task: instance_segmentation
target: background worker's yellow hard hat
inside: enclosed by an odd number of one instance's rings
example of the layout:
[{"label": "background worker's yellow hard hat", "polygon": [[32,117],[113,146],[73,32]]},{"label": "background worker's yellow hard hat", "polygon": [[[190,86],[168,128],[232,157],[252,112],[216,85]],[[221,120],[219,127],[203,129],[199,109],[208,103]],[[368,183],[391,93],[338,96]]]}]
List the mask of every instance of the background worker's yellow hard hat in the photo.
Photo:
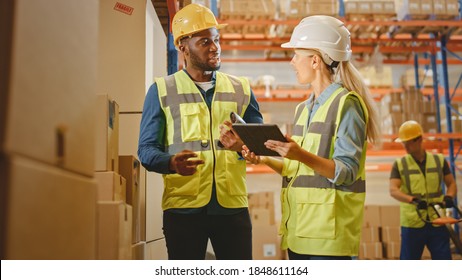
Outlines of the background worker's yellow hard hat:
[{"label": "background worker's yellow hard hat", "polygon": [[212,11],[206,7],[202,5],[193,3],[188,5],[184,7],[176,13],[172,21],[172,30],[174,41],[174,45],[178,48],[179,40],[183,37],[188,36],[201,31],[211,28],[215,28],[220,29],[228,24],[218,24],[218,23]]},{"label": "background worker's yellow hard hat", "polygon": [[398,134],[398,140],[401,142],[408,141],[416,138],[423,135],[423,130],[421,126],[418,122],[412,120],[404,122],[401,126],[400,126]]}]

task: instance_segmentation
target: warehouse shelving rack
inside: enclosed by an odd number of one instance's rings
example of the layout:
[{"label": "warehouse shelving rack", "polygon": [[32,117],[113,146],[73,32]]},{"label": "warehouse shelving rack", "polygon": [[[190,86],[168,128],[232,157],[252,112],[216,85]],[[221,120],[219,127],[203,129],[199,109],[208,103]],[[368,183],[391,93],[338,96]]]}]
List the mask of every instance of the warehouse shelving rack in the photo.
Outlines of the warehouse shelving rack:
[{"label": "warehouse shelving rack", "polygon": [[[363,38],[355,37],[352,31],[352,51],[357,54],[371,54],[378,45],[381,52],[388,57],[383,60],[383,64],[401,64],[414,65],[416,81],[416,87],[421,89],[423,94],[429,97],[433,96],[437,107],[438,134],[425,134],[425,138],[444,140],[447,145],[436,144],[437,149],[447,154],[452,173],[456,176],[456,169],[462,174],[462,166],[456,166],[456,160],[462,150],[462,133],[453,133],[451,118],[451,111],[455,111],[450,102],[462,100],[462,89],[458,88],[462,80],[462,72],[455,88],[449,89],[448,72],[448,65],[462,65],[462,59],[456,53],[462,51],[462,8],[459,9],[459,18],[454,20],[407,20],[403,21],[391,20],[370,21],[366,20],[346,20],[343,0],[339,0],[339,15],[349,29],[360,33],[367,28],[368,32],[375,30],[375,34],[369,38]],[[222,50],[240,50],[261,52],[286,51],[280,47],[281,43],[289,41],[290,37],[277,37],[266,34],[225,34],[221,36]],[[263,93],[258,90],[254,90],[260,102],[271,101],[302,101],[307,97],[303,95],[304,90],[271,90],[271,97],[262,97]],[[295,26],[300,19],[294,20],[258,19],[254,20],[232,19],[218,20],[222,23],[244,26],[263,25],[280,25]],[[433,89],[421,88],[418,75],[419,65],[424,65],[427,70],[431,67],[434,73]],[[290,61],[290,56],[280,57],[261,56],[256,58],[224,58],[223,61],[240,62],[265,62]],[[171,33],[168,34],[168,72],[173,74],[178,68],[178,58],[177,53],[173,45]],[[439,103],[442,99],[445,105],[448,133],[441,132]],[[379,88],[370,88],[376,99],[392,91],[398,91],[401,89]],[[167,0],[170,18],[171,19],[178,8],[176,0]],[[272,172],[265,168],[251,166],[248,171],[258,173]],[[387,171],[392,166],[388,164],[380,164],[372,170]],[[218,16],[217,0],[211,0],[211,9]],[[384,149],[380,151],[367,151],[372,154],[381,155],[388,154],[390,150]],[[409,54],[404,57],[395,58],[396,54]],[[441,79],[437,79],[437,73],[441,73]],[[388,135],[389,138],[396,138],[396,135]],[[448,58],[448,53],[456,58]],[[462,7],[462,0],[459,0],[459,6]],[[398,151],[392,149],[394,155]],[[394,145],[390,144],[390,148]]]},{"label": "warehouse shelving rack", "polygon": [[[349,21],[344,20],[349,29],[360,32],[365,28],[369,30],[376,30],[377,34],[370,38],[352,37],[352,48],[354,53],[372,53],[376,47],[380,46],[380,51],[389,57],[384,60],[384,64],[403,64],[414,65],[417,74],[419,65],[431,65],[433,72],[437,73],[437,66],[441,69],[443,83],[439,84],[434,74],[433,89],[422,88],[422,94],[429,96],[434,96],[436,103],[442,98],[448,107],[447,114],[451,111],[450,101],[462,101],[462,89],[457,88],[449,89],[447,78],[447,65],[457,65],[462,63],[458,56],[454,59],[446,57],[449,49],[451,53],[462,52],[462,20],[409,20],[405,21],[387,20],[376,21],[360,20]],[[261,53],[267,51],[283,51],[280,44],[289,40],[289,37],[276,37],[265,34],[253,34],[249,36],[242,34],[226,34],[222,35],[222,50],[240,50],[253,51]],[[303,90],[296,89],[290,90],[271,90],[271,97],[263,97],[263,91],[256,89],[255,93],[261,102],[294,101],[301,101],[307,96],[303,95]],[[295,26],[300,21],[291,19],[286,20],[266,19],[249,20],[237,19],[230,19],[218,21],[232,25],[280,25]],[[173,74],[178,68],[178,54],[173,45],[173,38],[169,32],[168,41],[168,72]],[[279,58],[263,57],[255,58],[223,58],[223,61],[242,62],[261,62],[290,61],[290,56]],[[454,142],[459,139],[448,138],[451,147],[450,151],[449,160],[451,164],[453,173],[455,172],[455,160],[460,152],[460,142],[457,153],[454,150]],[[378,99],[392,91],[400,91],[400,89],[380,88],[371,88],[374,97]],[[178,0],[167,0],[170,20],[178,9]],[[213,13],[218,14],[217,0],[210,0]],[[339,0],[340,16],[344,18],[343,0]],[[439,106],[437,106],[438,130],[441,134]],[[408,54],[407,57],[394,58],[394,54]],[[450,133],[453,125],[447,124]],[[419,82],[416,74],[417,87]],[[458,1],[462,7],[462,0]],[[420,58],[418,54],[425,54]],[[180,6],[185,1],[180,1]],[[451,96],[448,91],[452,91]]]},{"label": "warehouse shelving rack", "polygon": [[[447,58],[447,53],[450,48],[451,53],[462,52],[462,20],[409,20],[405,21],[387,20],[376,21],[360,20],[344,21],[349,29],[360,32],[365,28],[369,30],[376,30],[377,34],[370,38],[352,37],[352,47],[354,53],[372,53],[376,47],[380,46],[380,51],[389,57],[384,60],[384,64],[403,64],[414,65],[417,74],[419,65],[431,65],[435,74],[438,65],[441,69],[443,84],[440,86],[434,75],[433,89],[421,88],[423,95],[433,96],[438,104],[441,98],[449,108],[445,111],[450,114],[450,101],[462,101],[462,89],[457,88],[449,89],[447,79],[447,65],[458,65],[462,62],[457,56],[455,59]],[[239,50],[254,51],[260,53],[267,51],[283,51],[280,44],[289,40],[289,37],[275,37],[264,34],[252,34],[248,36],[244,34],[226,34],[222,35],[222,50]],[[293,101],[295,102],[304,100],[303,90],[296,89],[272,90],[271,97],[264,97],[262,90],[256,89],[255,93],[261,102]],[[266,19],[249,20],[237,19],[230,19],[218,21],[232,25],[280,25],[295,26],[300,21],[291,19],[286,20]],[[433,138],[445,139],[450,143],[449,158],[453,173],[458,169],[455,165],[455,160],[461,149],[460,138],[445,138],[434,134]],[[169,32],[168,49],[169,73],[175,72],[178,68],[178,55],[173,45],[173,38]],[[223,61],[242,62],[261,62],[290,61],[290,56],[279,58],[263,57],[255,58],[223,58]],[[376,100],[391,92],[399,91],[402,89],[378,88],[370,88]],[[178,0],[167,0],[170,20],[178,9]],[[216,0],[211,0],[211,10],[218,15]],[[441,133],[439,105],[437,109],[438,125],[438,132]],[[340,16],[344,16],[343,1],[339,0]],[[408,54],[406,58],[401,57],[395,58],[393,54]],[[456,153],[454,146],[456,141],[459,145]],[[450,133],[453,125],[447,124]],[[418,54],[425,54],[420,58]],[[452,91],[451,96],[448,91]],[[462,4],[462,0],[458,1]]]}]

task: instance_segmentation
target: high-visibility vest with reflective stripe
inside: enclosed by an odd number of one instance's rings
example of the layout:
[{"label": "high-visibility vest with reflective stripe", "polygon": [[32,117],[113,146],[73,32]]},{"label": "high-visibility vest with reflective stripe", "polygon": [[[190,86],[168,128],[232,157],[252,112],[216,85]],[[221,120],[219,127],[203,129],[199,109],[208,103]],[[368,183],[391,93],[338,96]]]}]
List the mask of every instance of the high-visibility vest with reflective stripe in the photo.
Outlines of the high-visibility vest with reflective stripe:
[{"label": "high-visibility vest with reflective stripe", "polygon": [[[444,158],[443,154],[434,154],[426,152],[426,157],[425,176],[422,172],[419,166],[411,155],[407,155],[396,161],[401,177],[401,181],[400,190],[405,193],[427,201],[427,203],[438,203],[442,202],[444,197],[441,186],[444,178],[443,172]],[[419,228],[423,227],[425,223],[418,215],[415,205],[401,202],[400,205],[400,220],[402,227]],[[438,217],[433,208],[429,206],[428,210],[419,210],[423,219],[432,220]]]},{"label": "high-visibility vest with reflective stripe", "polygon": [[[284,159],[283,176],[283,186],[281,196],[283,214],[280,231],[283,236],[282,241],[282,246],[300,254],[343,256],[353,256],[359,253],[359,242],[365,197],[365,151],[368,143],[365,141],[356,180],[352,185],[335,185],[326,178],[317,174],[309,167],[297,161]],[[343,108],[347,96],[355,96],[360,102],[367,125],[368,119],[368,111],[361,97],[356,92],[349,92],[343,88],[339,88],[329,98],[315,113],[307,127],[310,112],[305,103],[299,104],[296,111],[295,121],[292,138],[304,149],[312,153],[325,158],[331,159],[333,155],[335,142]]]},{"label": "high-visibility vest with reflective stripe", "polygon": [[171,174],[163,175],[164,181],[164,189],[162,203],[162,209],[177,208],[196,208],[204,206],[210,201],[212,190],[212,182],[215,181],[216,185],[217,200],[223,207],[232,208],[247,207],[247,192],[245,183],[246,169],[245,160],[239,160],[239,156],[236,152],[227,150],[218,146],[220,132],[219,125],[230,118],[230,112],[237,112],[240,116],[244,114],[250,102],[250,86],[247,79],[216,72],[216,85],[212,103],[210,110],[196,85],[184,71],[179,71],[172,75],[155,79],[158,88],[160,104],[166,118],[165,139],[165,148],[167,152],[173,155],[185,149],[194,151],[205,163],[198,166],[196,174],[189,176],[182,176],[178,174]]}]

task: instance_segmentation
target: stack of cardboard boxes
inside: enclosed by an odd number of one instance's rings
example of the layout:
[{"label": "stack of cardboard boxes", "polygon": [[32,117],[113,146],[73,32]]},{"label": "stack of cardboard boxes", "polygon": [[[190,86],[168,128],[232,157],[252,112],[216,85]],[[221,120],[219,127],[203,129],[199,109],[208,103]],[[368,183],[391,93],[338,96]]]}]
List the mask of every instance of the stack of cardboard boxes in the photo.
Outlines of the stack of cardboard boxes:
[{"label": "stack of cardboard boxes", "polygon": [[154,9],[151,1],[133,0],[101,0],[99,4],[99,42],[97,93],[108,93],[119,104],[119,124],[117,158],[113,154],[112,159],[117,162],[118,168],[113,171],[118,172],[126,181],[125,204],[132,208],[130,236],[131,255],[133,259],[167,259],[165,242],[162,230],[162,216],[161,201],[163,186],[161,174],[148,173],[140,164],[137,158],[137,154],[139,131],[144,99],[147,89],[152,83],[154,77],[165,76],[167,71],[166,47],[167,43],[165,34]]},{"label": "stack of cardboard boxes", "polygon": [[344,3],[346,17],[350,20],[380,19],[391,19],[396,16],[395,6],[395,2],[392,0],[368,1],[364,0],[345,0]]},{"label": "stack of cardboard boxes", "polygon": [[[133,194],[136,190],[134,184],[140,180],[136,177],[140,175],[133,167],[126,163],[127,159],[123,158],[124,162],[122,170],[119,160],[119,105],[107,95],[98,95],[96,124],[97,124],[96,134],[95,175],[98,185],[98,226],[97,230],[98,234],[98,259],[132,259],[132,245],[140,241],[139,224],[139,211],[138,204],[134,204]],[[122,177],[120,170],[125,174]]]},{"label": "stack of cardboard boxes", "polygon": [[[94,178],[94,153],[95,147],[94,134],[97,40],[98,3],[92,2],[82,6],[77,2],[49,1],[17,2],[13,5],[6,5],[5,13],[11,21],[11,36],[5,38],[3,32],[0,52],[5,61],[0,79],[5,91],[1,93],[0,141],[1,213],[1,259],[96,259],[96,245],[97,190]],[[5,46],[10,50],[10,55],[3,57]]]},{"label": "stack of cardboard boxes", "polygon": [[[359,259],[399,259],[400,255],[400,247],[401,241],[400,228],[400,209],[398,205],[366,205],[365,208],[363,226],[361,235]],[[429,251],[425,248],[422,258],[426,259],[430,258]]]},{"label": "stack of cardboard boxes", "polygon": [[[272,0],[255,0],[251,1],[243,0],[221,0],[219,7],[220,9],[220,19],[244,19],[248,20],[267,19],[273,19],[276,13],[276,9]],[[222,33],[238,33],[245,37],[254,34],[269,34],[270,32],[271,25],[254,25],[250,24],[244,25],[234,25],[230,24],[223,29]]]},{"label": "stack of cardboard boxes", "polygon": [[258,193],[249,193],[249,207],[252,223],[252,231],[253,259],[258,260],[277,260],[282,259],[285,255],[280,248],[280,239],[278,235],[278,229],[279,223],[276,223],[275,219],[274,196],[274,192],[258,192]]},{"label": "stack of cardboard boxes", "polygon": [[458,0],[396,0],[396,3],[398,20],[411,19],[426,19],[430,18],[435,19],[453,19],[458,17],[459,4]]},{"label": "stack of cardboard boxes", "polygon": [[[413,69],[409,69],[401,78],[402,91],[392,91],[381,99],[380,104],[380,109],[382,118],[382,132],[385,134],[397,134],[400,125],[407,120],[414,120],[420,123],[425,133],[437,133],[437,126],[436,105],[434,100],[423,95],[421,90],[416,87],[415,74]],[[419,69],[419,82],[422,87],[431,87],[433,82],[432,76],[431,72],[426,74],[424,70]]]},{"label": "stack of cardboard boxes", "polygon": [[292,0],[286,1],[280,0],[280,12],[281,18],[287,18],[298,19],[300,20],[307,16],[320,14],[333,16],[338,15],[338,1],[332,0],[320,0],[322,1],[314,0],[308,0],[298,1]]},{"label": "stack of cardboard boxes", "polygon": [[360,72],[363,79],[367,86],[371,88],[389,88],[393,86],[392,68],[389,66],[380,65],[380,67],[369,66],[363,67],[358,69]]}]

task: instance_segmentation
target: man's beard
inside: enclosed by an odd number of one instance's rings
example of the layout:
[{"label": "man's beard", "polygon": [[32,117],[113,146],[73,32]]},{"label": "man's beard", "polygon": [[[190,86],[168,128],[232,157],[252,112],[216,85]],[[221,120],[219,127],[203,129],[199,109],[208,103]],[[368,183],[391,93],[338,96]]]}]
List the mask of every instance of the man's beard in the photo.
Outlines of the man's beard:
[{"label": "man's beard", "polygon": [[221,65],[221,63],[217,63],[219,64],[215,67],[208,64],[199,60],[201,59],[195,53],[190,50],[190,58],[192,66],[193,66],[204,71],[216,71],[220,69]]}]

